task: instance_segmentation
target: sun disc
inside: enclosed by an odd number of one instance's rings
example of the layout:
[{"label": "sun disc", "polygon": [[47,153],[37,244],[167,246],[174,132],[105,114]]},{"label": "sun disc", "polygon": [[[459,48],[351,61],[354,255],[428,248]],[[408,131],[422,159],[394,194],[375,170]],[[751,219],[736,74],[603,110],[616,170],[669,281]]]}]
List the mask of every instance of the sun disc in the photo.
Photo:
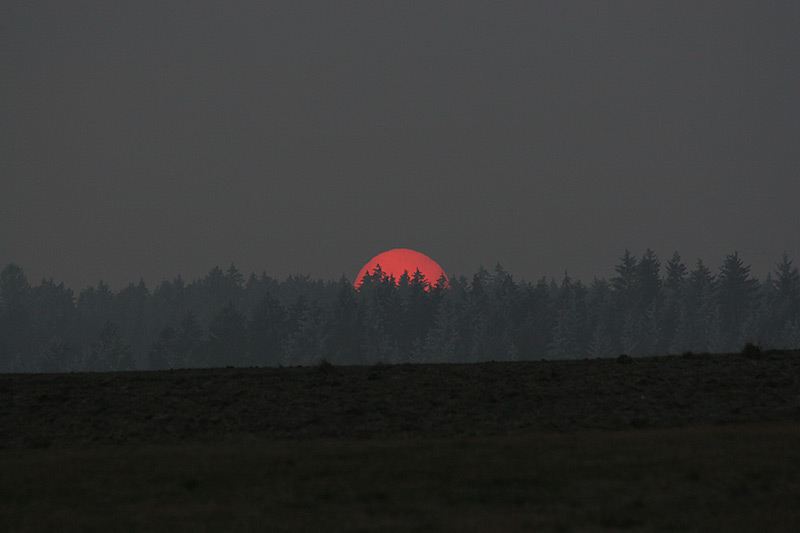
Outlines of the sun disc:
[{"label": "sun disc", "polygon": [[427,255],[410,249],[402,248],[397,248],[382,253],[375,256],[362,267],[355,279],[354,286],[359,289],[365,275],[374,273],[378,265],[384,274],[397,280],[405,273],[412,277],[418,269],[424,275],[427,282],[431,285],[435,285],[440,278],[444,277],[446,283],[448,278],[441,266]]}]

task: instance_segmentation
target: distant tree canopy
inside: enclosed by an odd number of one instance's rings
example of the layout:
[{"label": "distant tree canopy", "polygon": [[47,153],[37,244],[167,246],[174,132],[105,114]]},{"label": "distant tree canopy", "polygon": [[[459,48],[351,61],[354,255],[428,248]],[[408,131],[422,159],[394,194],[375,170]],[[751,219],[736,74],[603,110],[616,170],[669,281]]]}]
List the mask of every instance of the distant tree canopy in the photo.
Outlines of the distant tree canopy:
[{"label": "distant tree canopy", "polygon": [[737,253],[729,254],[715,273],[700,260],[688,268],[676,252],[663,267],[655,253],[648,249],[640,258],[625,250],[611,280],[595,279],[589,286],[566,275],[560,281],[541,279],[535,282],[517,281],[498,264],[491,272],[481,267],[470,279],[452,276],[449,284],[433,283],[414,273],[391,279],[378,269],[366,276],[358,291],[347,278],[325,282],[294,275],[280,282],[264,274],[244,277],[233,264],[226,271],[214,266],[204,278],[186,283],[180,276],[150,289],[141,281],[114,293],[103,281],[76,294],[62,283],[45,280],[31,287],[19,265],[10,264],[0,272],[0,372],[97,371],[222,366],[312,365],[324,360],[334,364],[356,364],[416,362],[474,362],[494,360],[547,359],[653,355],[673,353],[738,351],[748,341],[763,348],[789,349],[800,347],[800,272],[785,254],[764,281],[757,280]]}]

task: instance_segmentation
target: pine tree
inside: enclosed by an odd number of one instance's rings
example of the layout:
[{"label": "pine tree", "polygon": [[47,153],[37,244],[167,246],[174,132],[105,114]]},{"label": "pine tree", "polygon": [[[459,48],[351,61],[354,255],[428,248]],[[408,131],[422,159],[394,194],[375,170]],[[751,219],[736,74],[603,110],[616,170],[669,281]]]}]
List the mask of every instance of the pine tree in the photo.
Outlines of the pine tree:
[{"label": "pine tree", "polygon": [[641,323],[641,317],[632,310],[629,310],[624,313],[623,318],[622,327],[620,335],[620,341],[622,353],[635,356],[641,354],[641,337],[640,332],[642,328]]},{"label": "pine tree", "polygon": [[701,308],[701,318],[700,322],[703,333],[702,338],[701,351],[706,351],[714,353],[720,353],[726,350],[728,342],[724,328],[723,318],[718,305],[710,304],[710,309]]},{"label": "pine tree", "polygon": [[798,268],[793,266],[793,260],[789,259],[788,254],[784,253],[782,256],[781,262],[776,264],[776,275],[775,282],[776,288],[781,297],[793,311],[800,311],[800,272],[798,272]]},{"label": "pine tree", "polygon": [[167,326],[160,332],[157,340],[153,344],[148,354],[148,368],[151,370],[162,370],[176,367],[176,363],[177,357],[175,348],[177,337],[176,329],[171,326]]},{"label": "pine tree", "polygon": [[255,307],[247,326],[249,346],[250,363],[259,366],[277,366],[282,359],[282,347],[286,339],[288,317],[286,310],[276,298],[267,293]]},{"label": "pine tree", "polygon": [[663,283],[663,296],[664,306],[662,315],[661,340],[661,353],[667,353],[672,349],[680,320],[682,295],[687,281],[688,270],[676,251],[666,266],[666,277]]},{"label": "pine tree", "polygon": [[0,372],[18,370],[30,370],[33,363],[30,354],[34,344],[31,334],[31,319],[29,305],[30,286],[21,267],[15,264],[8,264],[0,274]]},{"label": "pine tree", "polygon": [[661,335],[660,329],[663,296],[661,290],[660,263],[654,252],[648,248],[634,269],[635,276],[630,291],[632,295],[627,298],[632,307],[623,311],[624,318],[621,335],[623,352],[632,355],[652,355],[658,352]]},{"label": "pine tree", "polygon": [[465,362],[472,363],[487,361],[491,360],[494,352],[494,346],[489,332],[490,328],[488,315],[483,313],[476,315],[468,314],[470,326],[469,325],[468,349]]},{"label": "pine tree", "polygon": [[77,303],[77,310],[82,330],[81,335],[87,339],[94,337],[96,334],[105,324],[113,314],[113,309],[114,295],[111,291],[108,285],[101,280],[96,287],[89,287],[82,291],[79,295]]},{"label": "pine tree", "polygon": [[776,264],[774,287],[774,292],[771,298],[771,318],[768,328],[774,345],[786,349],[800,347],[800,343],[795,346],[792,333],[795,323],[800,322],[800,273],[786,253],[784,253],[781,262]]},{"label": "pine tree", "polygon": [[590,340],[588,349],[587,356],[593,358],[602,358],[611,357],[615,355],[614,343],[613,338],[606,323],[602,322],[598,322],[594,327]]},{"label": "pine tree", "polygon": [[688,351],[708,351],[708,345],[706,335],[708,327],[703,323],[711,314],[716,313],[716,303],[713,297],[715,289],[715,278],[701,260],[698,260],[694,270],[689,274],[685,289],[681,291],[680,304],[680,313],[675,335],[672,342],[672,352],[681,353]]},{"label": "pine tree", "polygon": [[764,283],[758,286],[751,311],[745,319],[733,346],[742,347],[749,343],[758,346],[772,348],[776,346],[775,337],[772,324],[774,314],[773,307],[775,299],[775,285],[769,273]]},{"label": "pine tree", "polygon": [[336,301],[329,310],[326,328],[327,352],[330,358],[330,362],[334,364],[357,364],[362,362],[361,337],[363,318],[353,285],[343,276],[340,281]]},{"label": "pine tree", "polygon": [[440,297],[432,293],[430,285],[424,275],[418,268],[405,284],[402,279],[397,289],[401,307],[400,316],[400,323],[398,327],[398,340],[400,348],[404,353],[410,353],[417,341],[424,341],[433,322]]},{"label": "pine tree", "polygon": [[576,358],[579,356],[578,349],[578,321],[576,308],[566,307],[558,311],[552,334],[552,339],[548,347],[547,353],[549,358],[557,359],[572,358]]},{"label": "pine tree", "polygon": [[753,312],[756,303],[755,298],[758,287],[757,281],[749,277],[750,267],[745,265],[736,253],[726,256],[724,263],[720,268],[717,289],[717,302],[719,306],[722,334],[724,340],[720,349],[725,350],[735,350],[741,347],[736,345],[739,339],[743,326]]},{"label": "pine tree", "polygon": [[428,332],[424,345],[424,356],[426,362],[447,363],[456,361],[456,348],[458,340],[458,312],[453,298],[446,294],[437,308],[435,323]]},{"label": "pine tree", "polygon": [[200,367],[206,364],[205,357],[204,332],[193,312],[189,311],[183,317],[177,330],[177,336],[174,347],[175,359],[174,368],[180,368]]},{"label": "pine tree", "polygon": [[86,369],[92,371],[110,371],[131,370],[134,368],[133,359],[133,355],[130,347],[122,338],[119,332],[119,326],[110,321],[106,321],[99,333],[98,339],[90,346],[89,352],[86,364]]},{"label": "pine tree", "polygon": [[359,289],[359,301],[364,310],[363,334],[362,345],[365,362],[389,362],[400,358],[396,333],[401,325],[402,304],[399,297],[398,288],[393,277],[387,277],[378,264],[371,275],[365,275]]},{"label": "pine tree", "polygon": [[468,325],[465,333],[469,335],[468,348],[468,361],[473,362],[492,360],[492,353],[494,349],[494,342],[491,336],[491,307],[489,291],[489,285],[491,281],[491,274],[481,266],[473,276],[472,281],[467,292],[465,306],[468,319]]},{"label": "pine tree", "polygon": [[791,349],[795,350],[800,348],[800,318],[795,318],[786,322],[780,333],[780,336],[778,340],[777,347],[783,349]]},{"label": "pine tree", "polygon": [[36,370],[45,373],[53,373],[64,372],[77,369],[78,363],[77,358],[78,355],[75,346],[66,341],[58,339],[53,339],[50,344],[39,352],[38,363]]},{"label": "pine tree", "polygon": [[655,301],[658,308],[661,294],[660,262],[654,252],[648,248],[637,265],[635,286],[636,290],[636,303],[638,311],[642,312],[651,307]]},{"label": "pine tree", "polygon": [[646,355],[651,356],[660,354],[662,343],[662,315],[658,303],[658,299],[654,298],[650,304],[645,310],[643,315],[641,315],[639,341],[639,349],[637,355]]},{"label": "pine tree", "polygon": [[244,364],[246,360],[247,338],[247,333],[245,317],[236,309],[232,303],[228,303],[212,315],[209,327],[209,334],[206,344],[206,359],[208,366],[215,367],[235,366]]},{"label": "pine tree", "polygon": [[595,279],[588,290],[587,301],[588,312],[587,317],[587,326],[589,333],[589,339],[586,352],[588,357],[611,357],[620,353],[614,335],[614,319],[613,315],[614,309],[614,302],[611,287],[605,279]]},{"label": "pine tree", "polygon": [[616,276],[611,279],[612,287],[614,291],[617,304],[618,311],[623,314],[630,310],[634,309],[637,298],[637,281],[639,276],[637,259],[626,249],[623,256],[620,259],[621,263],[615,266]]},{"label": "pine tree", "polygon": [[162,326],[176,324],[189,312],[190,304],[186,286],[180,275],[171,281],[163,280],[152,293],[150,300],[154,323]]},{"label": "pine tree", "polygon": [[205,322],[227,305],[239,308],[241,285],[241,275],[232,263],[226,274],[218,266],[214,266],[202,280],[193,287],[202,306],[198,311],[200,319]]},{"label": "pine tree", "polygon": [[111,306],[112,310],[110,318],[114,323],[119,325],[120,335],[127,339],[133,352],[134,360],[140,363],[145,363],[148,349],[157,330],[153,318],[151,307],[152,299],[144,281],[140,279],[138,284],[132,283],[114,295]]},{"label": "pine tree", "polygon": [[[484,357],[494,360],[500,360],[507,359],[511,345],[516,345],[514,340],[521,316],[520,300],[518,288],[510,274],[498,262],[487,286],[486,311],[483,318],[488,343],[485,342],[482,352]],[[518,350],[515,346],[514,351]]]},{"label": "pine tree", "polygon": [[75,298],[72,290],[65,287],[63,283],[56,284],[51,280],[43,280],[38,287],[31,288],[28,299],[31,319],[31,326],[40,347],[48,347],[52,342],[62,340],[68,343],[76,340],[76,328],[78,324],[78,318],[75,306]]},{"label": "pine tree", "polygon": [[325,328],[325,322],[321,308],[313,304],[304,307],[304,311],[300,317],[296,329],[285,341],[283,345],[283,354],[282,365],[301,365],[308,366],[315,365],[328,360],[326,349],[327,342]]},{"label": "pine tree", "polygon": [[548,356],[555,358],[576,358],[582,356],[589,348],[591,340],[592,331],[587,329],[587,313],[585,307],[587,290],[580,281],[573,282],[569,275],[565,273],[554,304],[555,316],[551,341],[548,347]]},{"label": "pine tree", "polygon": [[522,357],[539,359],[545,357],[548,345],[552,342],[551,332],[554,320],[553,314],[551,309],[552,305],[546,279],[542,277],[535,285],[527,284],[521,290],[521,299],[519,315],[523,317],[518,328],[516,338]]}]

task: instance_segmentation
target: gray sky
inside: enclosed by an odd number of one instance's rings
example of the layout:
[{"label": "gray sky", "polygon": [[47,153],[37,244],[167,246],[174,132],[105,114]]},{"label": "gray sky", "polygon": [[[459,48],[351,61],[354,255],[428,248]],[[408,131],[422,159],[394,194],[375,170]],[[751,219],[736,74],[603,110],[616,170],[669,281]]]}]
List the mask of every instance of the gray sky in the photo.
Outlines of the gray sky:
[{"label": "gray sky", "polygon": [[561,277],[565,269],[577,278],[609,277],[626,247],[638,255],[651,246],[665,262],[676,249],[691,264],[699,257],[715,269],[735,249],[761,278],[786,250],[800,264],[800,4],[796,2],[318,2],[11,2],[0,6],[0,263],[18,262],[33,283],[50,276],[79,290],[104,278],[115,289],[142,277],[152,286],[163,279],[201,277],[214,265],[266,272],[279,278],[298,273],[324,279],[353,276],[370,257],[392,247],[409,247],[429,254],[450,273],[471,275],[481,264],[491,269],[497,261],[518,278]]}]

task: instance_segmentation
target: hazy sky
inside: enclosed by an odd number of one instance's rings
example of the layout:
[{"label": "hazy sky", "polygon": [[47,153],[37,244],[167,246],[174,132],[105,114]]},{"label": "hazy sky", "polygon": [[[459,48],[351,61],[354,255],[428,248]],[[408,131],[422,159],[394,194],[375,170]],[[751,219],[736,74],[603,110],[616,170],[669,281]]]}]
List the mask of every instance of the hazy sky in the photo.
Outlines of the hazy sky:
[{"label": "hazy sky", "polygon": [[365,261],[388,248],[409,247],[429,254],[450,273],[469,275],[498,261],[517,278],[561,277],[565,271],[585,281],[609,275],[626,247],[638,255],[651,246],[665,262],[676,249],[689,264],[702,257],[714,269],[735,249],[761,278],[786,250],[800,264],[800,2],[643,2],[623,2],[67,2],[2,2],[0,11],[0,265],[19,263],[33,283],[49,276],[79,290],[104,278],[115,289],[142,277],[151,285],[179,274],[194,280],[216,265],[272,275],[307,274],[321,279],[353,278]]}]

